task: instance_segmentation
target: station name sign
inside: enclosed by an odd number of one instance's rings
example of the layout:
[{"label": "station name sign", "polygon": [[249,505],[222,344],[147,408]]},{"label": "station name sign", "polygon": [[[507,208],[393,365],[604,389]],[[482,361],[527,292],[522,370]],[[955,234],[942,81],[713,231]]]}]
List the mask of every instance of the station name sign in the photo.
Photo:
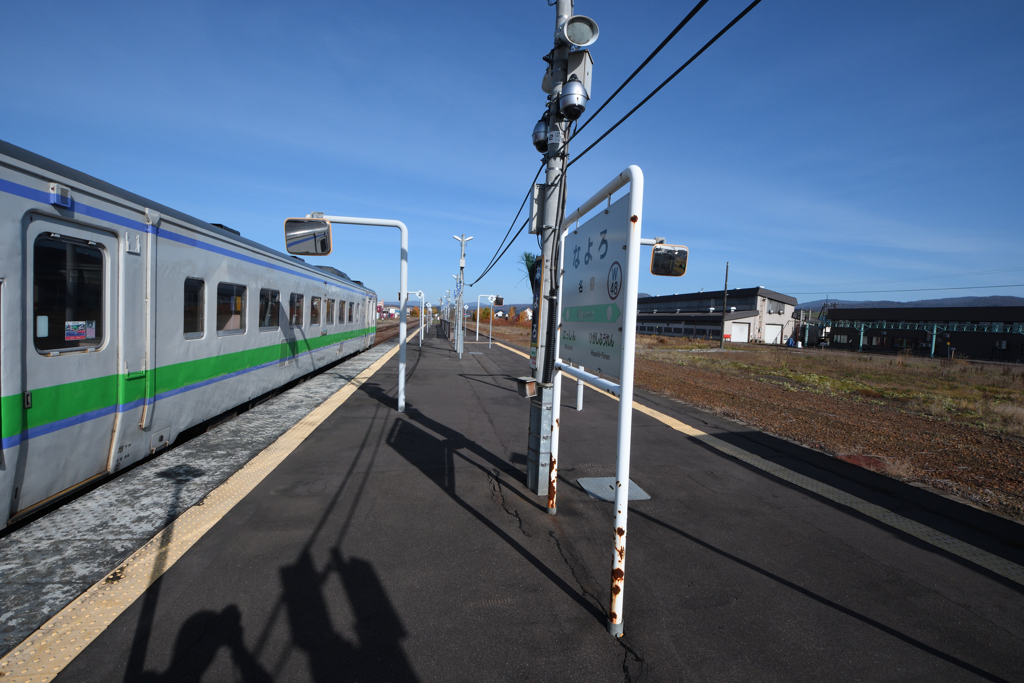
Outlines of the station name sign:
[{"label": "station name sign", "polygon": [[563,253],[562,312],[560,323],[560,358],[606,377],[620,378],[623,334],[622,324],[624,303],[620,297],[623,292],[628,263],[627,250],[630,226],[629,218],[630,194],[626,195],[565,236]]}]

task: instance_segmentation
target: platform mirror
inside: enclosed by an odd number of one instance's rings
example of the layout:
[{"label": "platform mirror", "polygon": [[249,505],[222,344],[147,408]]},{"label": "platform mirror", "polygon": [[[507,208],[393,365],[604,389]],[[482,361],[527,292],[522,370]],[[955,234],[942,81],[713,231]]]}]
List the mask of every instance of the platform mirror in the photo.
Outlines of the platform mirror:
[{"label": "platform mirror", "polygon": [[284,222],[285,230],[286,249],[288,253],[295,255],[326,255],[330,253],[332,248],[331,235],[331,225],[328,220],[317,218],[289,218]]},{"label": "platform mirror", "polygon": [[676,245],[658,244],[653,246],[650,271],[653,275],[678,277],[685,274],[687,266],[688,250],[687,246]]}]

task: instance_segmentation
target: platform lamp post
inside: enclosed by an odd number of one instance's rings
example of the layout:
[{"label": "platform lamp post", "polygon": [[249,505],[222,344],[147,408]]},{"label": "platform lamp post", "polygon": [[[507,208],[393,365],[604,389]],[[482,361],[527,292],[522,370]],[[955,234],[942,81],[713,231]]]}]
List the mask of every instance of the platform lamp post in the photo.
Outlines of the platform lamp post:
[{"label": "platform lamp post", "polygon": [[406,305],[408,297],[407,285],[408,263],[408,229],[404,223],[396,220],[326,215],[321,212],[313,212],[302,218],[290,218],[285,221],[286,248],[289,253],[300,255],[328,255],[331,250],[331,224],[357,225],[373,227],[391,227],[400,229],[400,274],[399,305],[400,315],[399,348],[398,407],[400,413],[405,411],[406,357],[406,343],[407,321]]}]

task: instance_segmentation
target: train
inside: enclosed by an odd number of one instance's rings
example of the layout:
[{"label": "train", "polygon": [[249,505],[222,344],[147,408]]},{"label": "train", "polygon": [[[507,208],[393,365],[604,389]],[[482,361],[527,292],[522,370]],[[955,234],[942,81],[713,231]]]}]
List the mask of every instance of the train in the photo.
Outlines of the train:
[{"label": "train", "polygon": [[316,266],[243,237],[238,231],[192,217],[0,140],[0,376],[0,529],[172,445],[182,432],[374,344],[377,301],[375,292],[333,267]]}]

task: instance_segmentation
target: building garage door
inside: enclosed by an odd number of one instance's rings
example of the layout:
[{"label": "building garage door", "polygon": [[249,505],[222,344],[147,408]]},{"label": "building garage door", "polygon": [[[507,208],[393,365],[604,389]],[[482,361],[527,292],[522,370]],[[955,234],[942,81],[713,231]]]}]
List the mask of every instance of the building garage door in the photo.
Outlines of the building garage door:
[{"label": "building garage door", "polygon": [[780,325],[769,324],[765,326],[765,344],[782,344],[782,334],[783,326]]},{"label": "building garage door", "polygon": [[731,342],[744,343],[749,342],[750,323],[739,323],[733,322],[731,328],[732,329],[731,336]]}]

